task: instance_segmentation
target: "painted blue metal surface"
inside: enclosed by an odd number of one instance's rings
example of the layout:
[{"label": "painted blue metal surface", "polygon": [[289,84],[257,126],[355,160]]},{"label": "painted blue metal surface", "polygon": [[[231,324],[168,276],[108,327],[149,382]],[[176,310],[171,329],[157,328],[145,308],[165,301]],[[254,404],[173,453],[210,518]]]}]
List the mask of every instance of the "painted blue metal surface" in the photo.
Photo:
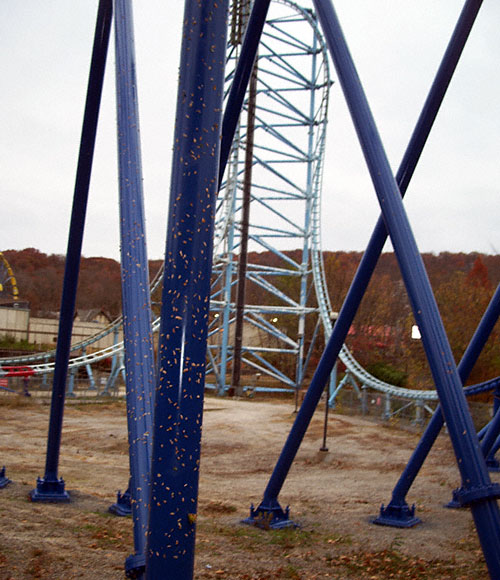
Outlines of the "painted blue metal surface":
[{"label": "painted blue metal surface", "polygon": [[[481,446],[486,458],[487,465],[490,472],[500,472],[500,463],[495,456],[496,452],[500,446],[500,434],[497,432],[497,436],[487,450],[483,440],[481,442]],[[500,388],[496,387],[494,395],[493,412],[495,417],[498,415],[500,407]],[[484,434],[478,433],[478,437],[484,436],[489,429],[489,425],[485,425]]]},{"label": "painted blue metal surface", "polygon": [[[116,502],[109,507],[108,510],[111,513],[120,517],[126,517],[132,515],[132,497],[130,491],[130,484],[125,492],[118,491],[117,494]],[[138,570],[135,567],[134,570]]]},{"label": "painted blue metal surface", "polygon": [[184,580],[193,577],[202,418],[215,206],[218,186],[219,163],[227,26],[227,1],[188,2],[185,7],[174,146],[159,347],[159,373],[155,399],[155,408],[150,512],[146,561],[146,577],[151,580],[158,578]]},{"label": "painted blue metal surface", "polygon": [[[265,491],[263,500],[258,509],[265,510],[275,503],[330,375],[348,332],[387,238],[387,231],[382,216],[378,221],[354,278],[322,356],[305,396],[301,407]],[[480,2],[468,2],[460,18],[433,83],[397,174],[397,179],[401,195],[405,194],[433,124],[462,51],[479,6]]]},{"label": "painted blue metal surface", "polygon": [[6,476],[6,469],[4,465],[0,470],[0,489],[6,487],[11,480]]},{"label": "painted blue metal surface", "polygon": [[484,437],[481,442],[481,447],[483,454],[487,457],[490,453],[497,439],[500,434],[500,412],[497,410],[485,433]]},{"label": "painted blue metal surface", "polygon": [[126,572],[138,578],[143,575],[145,564],[145,552],[149,502],[152,437],[152,398],[155,375],[152,317],[146,238],[138,105],[132,7],[131,0],[115,0],[116,87],[119,175],[122,306],[125,362],[127,415],[130,468],[130,484],[131,504],[134,527],[134,540],[135,554],[126,560]]},{"label": "painted blue metal surface", "polygon": [[45,474],[43,478],[38,478],[36,487],[30,494],[32,501],[69,501],[69,495],[65,489],[63,479],[58,477],[58,469],[65,397],[65,391],[76,297],[84,227],[97,126],[112,16],[112,0],[100,0],[98,11],[83,123],[68,241],[60,314],[60,318],[54,375],[46,458]]},{"label": "painted blue metal surface", "polygon": [[[86,371],[89,382],[89,390],[96,391],[97,389],[92,369],[91,365],[89,363],[85,364],[85,366]],[[86,347],[83,347],[82,352],[85,357],[86,354]]]},{"label": "painted blue metal surface", "polygon": [[[414,509],[410,510],[406,501],[406,497],[411,487],[435,441],[444,423],[444,419],[440,405],[435,411],[409,461],[395,487],[390,501],[387,506],[382,505],[379,516],[373,522],[377,524],[399,527],[410,527],[417,524],[421,521],[414,513]],[[478,358],[496,323],[500,314],[500,285],[495,292],[458,366],[458,370],[461,380],[465,382]],[[483,441],[483,452],[486,457],[491,448],[486,449]],[[458,507],[458,499],[452,501],[450,507]],[[472,389],[468,388],[464,390],[471,393]]]},{"label": "painted blue metal surface", "polygon": [[377,195],[408,294],[416,322],[420,330],[427,358],[439,395],[462,479],[462,495],[471,501],[470,507],[488,568],[494,577],[500,577],[500,514],[496,499],[497,492],[493,489],[462,388],[461,382],[425,270],[403,206],[397,183],[393,176],[374,121],[332,4],[327,0],[314,2],[328,44]]},{"label": "painted blue metal surface", "polygon": [[66,397],[70,397],[72,398],[76,396],[74,392],[75,386],[75,376],[77,369],[75,368],[71,368],[69,372],[69,378],[66,393]]}]

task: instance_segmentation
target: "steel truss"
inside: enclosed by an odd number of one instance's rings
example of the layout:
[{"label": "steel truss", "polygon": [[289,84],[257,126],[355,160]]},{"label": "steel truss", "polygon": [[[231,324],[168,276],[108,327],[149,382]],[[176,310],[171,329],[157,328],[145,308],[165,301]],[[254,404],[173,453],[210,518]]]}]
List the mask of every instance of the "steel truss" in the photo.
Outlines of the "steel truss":
[{"label": "steel truss", "polygon": [[[228,289],[226,296],[211,279],[213,226],[217,225],[222,233],[216,240],[226,240],[228,231],[234,238],[221,254],[230,265],[238,248],[237,227],[232,223],[239,210],[239,149],[235,148],[226,190],[231,191],[228,210],[223,200],[216,225],[213,218],[217,192],[219,150],[233,140],[233,129],[226,131],[222,111],[228,2],[186,2],[176,135],[164,283],[151,464],[151,498],[148,524],[140,514],[137,523],[148,546],[137,544],[130,576],[150,579],[168,577],[191,580],[193,573],[203,396],[210,298],[231,310],[233,279],[217,274],[221,289]],[[495,294],[457,368],[401,199],[408,185],[481,2],[467,0],[397,175],[393,176],[331,0],[313,0],[368,165],[383,214],[376,227],[307,392],[258,508],[251,510],[251,519],[287,526],[289,510],[282,510],[277,499],[361,300],[387,236],[391,237],[441,403],[393,494],[393,498],[380,517],[393,519],[395,512],[407,512],[407,524],[415,517],[404,498],[410,483],[446,419],[463,483],[456,496],[461,506],[470,506],[491,578],[500,577],[500,514],[497,503],[500,486],[491,482],[483,455],[495,448],[500,425],[499,410],[484,434],[481,448],[467,407],[462,387],[500,313],[500,290]],[[308,309],[306,272],[314,271],[314,252],[304,243],[300,261],[284,253],[278,242],[297,238],[298,230],[311,237],[317,198],[303,194],[309,191],[291,169],[279,170],[280,162],[289,168],[303,161],[304,152],[284,129],[292,133],[305,125],[292,125],[300,116],[299,106],[284,113],[282,126],[266,123],[267,114],[278,111],[301,86],[297,76],[287,95],[279,97],[261,82],[259,99],[269,99],[270,104],[257,115],[257,129],[266,131],[277,144],[258,147],[254,162],[256,174],[253,203],[269,219],[260,219],[261,226],[250,228],[250,239],[255,248],[271,250],[285,264],[275,269],[249,268],[251,282],[269,291],[274,301],[248,319],[255,327],[268,329],[267,313],[298,316],[299,338]],[[38,480],[33,500],[65,501],[64,480],[58,478],[58,459],[73,314],[87,194],[112,7],[111,0],[100,0],[84,125],[81,148],[74,199],[75,219],[70,229],[53,392],[45,478]],[[270,75],[284,84],[294,67],[284,66],[296,54],[271,50],[261,66],[267,73],[274,60],[283,67]],[[273,48],[281,26],[294,20],[271,16],[272,34],[263,37]],[[276,281],[277,277],[299,281],[299,299],[293,298]],[[131,26],[130,0],[116,0],[116,15]],[[251,30],[252,14],[267,11],[266,0],[255,0],[247,37],[260,37],[258,25]],[[305,223],[299,227],[292,208],[298,199],[307,207]],[[144,445],[134,452],[143,454],[139,476],[147,476],[149,453]],[[134,294],[148,285],[143,280],[122,280]],[[133,27],[123,28],[123,44],[132,50]],[[131,319],[130,337],[150,335]],[[302,36],[288,34],[289,47],[302,47]],[[255,354],[254,368],[269,368],[260,352]],[[320,183],[321,164],[318,171],[309,175],[304,184]],[[291,352],[300,355],[300,340],[287,339]],[[309,130],[313,132],[316,107],[309,103]],[[130,145],[139,126],[133,121],[130,134],[122,136]],[[125,292],[125,311],[138,309]],[[238,104],[226,107],[228,117],[239,114]],[[308,153],[321,151],[325,141],[311,148],[308,132]],[[131,339],[127,356],[141,351]],[[149,435],[144,424],[131,437]],[[140,413],[131,395],[132,420]],[[239,130],[237,142],[245,141],[244,123]],[[239,61],[255,62],[252,51]],[[146,305],[144,320],[150,321],[150,305]],[[284,331],[273,334],[275,339],[289,337]],[[132,202],[132,196],[124,190],[124,202]],[[294,5],[284,0],[278,3],[288,9]],[[122,98],[132,106],[134,94]],[[124,238],[125,250],[135,243]],[[308,55],[318,54],[314,42]],[[294,156],[287,148],[295,143]],[[133,153],[140,152],[136,141]],[[280,211],[273,205],[279,199]]]},{"label": "steel truss", "polygon": [[[303,381],[307,358],[305,334],[306,319],[318,316],[318,309],[311,295],[314,264],[318,264],[319,244],[319,205],[326,130],[329,88],[331,83],[326,48],[313,13],[288,0],[272,2],[258,49],[256,105],[248,243],[250,252],[271,252],[273,265],[259,263],[258,255],[250,253],[247,266],[242,362],[252,373],[254,386],[256,373],[271,377],[289,388],[299,388]],[[245,152],[247,144],[247,96],[220,193],[217,210],[212,283],[208,375],[221,395],[229,387],[228,369],[232,363],[236,304],[235,294],[242,236],[243,183],[245,175]],[[227,87],[231,85],[241,46],[230,42],[226,70]],[[266,299],[255,301],[253,291],[258,288]],[[296,252],[286,252],[285,249],[298,248]]]}]

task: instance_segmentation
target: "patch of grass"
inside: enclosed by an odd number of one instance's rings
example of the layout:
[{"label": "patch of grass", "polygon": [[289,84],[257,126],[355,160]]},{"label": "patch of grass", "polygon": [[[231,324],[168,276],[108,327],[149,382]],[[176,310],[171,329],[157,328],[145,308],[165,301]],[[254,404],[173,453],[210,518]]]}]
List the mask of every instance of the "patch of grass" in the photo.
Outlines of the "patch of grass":
[{"label": "patch of grass", "polygon": [[31,556],[26,569],[27,578],[45,578],[50,577],[50,573],[51,561],[50,557],[42,550],[38,548],[33,548],[31,552]]},{"label": "patch of grass", "polygon": [[300,580],[302,577],[297,567],[291,564],[288,564],[284,570],[284,577],[287,578],[298,580]]},{"label": "patch of grass", "polygon": [[85,537],[92,542],[89,547],[94,548],[108,549],[128,542],[129,538],[124,536],[121,530],[113,530],[111,526],[107,526],[103,523],[97,523],[87,522],[73,529],[73,533],[77,535],[81,538]]},{"label": "patch of grass", "polygon": [[3,335],[0,335],[0,348],[8,350],[20,350],[30,352],[34,352],[45,351],[51,349],[46,345],[42,346],[38,344],[31,343],[24,339],[22,340],[17,340],[15,336],[7,334]]},{"label": "patch of grass", "polygon": [[0,407],[9,408],[25,408],[37,406],[39,404],[30,397],[26,397],[18,394],[10,393],[0,393]]},{"label": "patch of grass", "polygon": [[207,505],[201,506],[201,512],[208,514],[224,514],[235,513],[237,510],[236,506],[231,505],[221,501],[210,501]]},{"label": "patch of grass", "polygon": [[[262,544],[263,539],[263,535],[262,530],[260,530],[251,526],[242,526],[217,526],[215,529],[215,534],[225,536],[232,538],[248,540],[249,539]],[[212,534],[212,529],[208,532]]]},{"label": "patch of grass", "polygon": [[407,556],[396,550],[388,549],[376,552],[359,552],[327,558],[328,563],[339,574],[344,574],[362,579],[379,580],[395,579],[422,580],[436,580],[440,579],[455,580],[468,580],[475,578],[486,577],[486,571],[483,566],[475,563],[459,563],[452,561],[433,560],[429,561],[419,558]]},{"label": "patch of grass", "polygon": [[344,545],[349,546],[353,544],[353,541],[352,536],[348,535],[333,534],[328,536],[325,541],[329,544],[342,545]]},{"label": "patch of grass", "polygon": [[285,549],[289,550],[295,547],[301,547],[310,545],[313,540],[313,532],[301,529],[287,528],[268,531],[268,539],[267,543],[271,545],[277,545]]},{"label": "patch of grass", "polygon": [[93,512],[89,512],[106,520],[112,521],[116,521],[117,516],[114,514],[108,511],[91,511]]},{"label": "patch of grass", "polygon": [[264,530],[260,528],[252,526],[226,526],[218,525],[212,530],[206,532],[212,534],[229,537],[233,541],[243,550],[254,551],[262,550],[267,547],[278,548],[280,553],[291,551],[295,548],[311,547],[318,538],[315,532],[294,528],[287,528],[276,530]]}]

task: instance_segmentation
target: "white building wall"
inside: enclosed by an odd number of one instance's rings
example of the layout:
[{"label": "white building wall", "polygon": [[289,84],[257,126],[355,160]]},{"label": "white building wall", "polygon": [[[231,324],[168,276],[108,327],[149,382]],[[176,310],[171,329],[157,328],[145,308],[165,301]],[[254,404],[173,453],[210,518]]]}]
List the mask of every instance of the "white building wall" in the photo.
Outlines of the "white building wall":
[{"label": "white building wall", "polygon": [[29,309],[13,308],[0,308],[0,335],[7,335],[12,336],[17,340],[27,340],[29,331],[30,313]]},{"label": "white building wall", "polygon": [[[0,308],[0,335],[8,335],[13,336],[18,340],[27,340],[31,343],[39,345],[47,345],[55,347],[57,340],[59,321],[58,319],[30,317],[29,310],[14,308]],[[76,319],[73,324],[72,344],[82,341],[102,331],[108,324],[104,322],[83,322]],[[112,346],[114,339],[114,333],[111,333],[88,348],[89,352],[103,349]],[[120,330],[118,341],[123,340],[122,334]]]}]

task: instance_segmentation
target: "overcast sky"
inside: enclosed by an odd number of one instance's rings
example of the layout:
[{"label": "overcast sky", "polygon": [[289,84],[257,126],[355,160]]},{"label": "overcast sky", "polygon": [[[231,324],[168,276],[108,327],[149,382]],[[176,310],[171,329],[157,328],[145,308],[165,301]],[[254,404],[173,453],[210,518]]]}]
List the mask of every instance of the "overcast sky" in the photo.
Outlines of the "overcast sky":
[{"label": "overcast sky", "polygon": [[[35,247],[46,253],[65,254],[84,102],[98,0],[1,0],[0,5],[0,55],[2,83],[0,114],[1,202],[0,250]],[[406,206],[421,252],[452,251],[496,253],[500,252],[500,77],[497,70],[500,57],[500,3],[486,0],[406,197]],[[392,166],[395,173],[463,4],[460,0],[338,0],[335,5]],[[163,258],[183,5],[181,0],[135,0],[134,9],[143,169],[149,258]],[[322,248],[329,250],[364,250],[378,215],[378,206],[338,82],[332,87],[322,206]],[[114,72],[114,45],[110,49],[91,187],[83,255],[119,257]]]}]

